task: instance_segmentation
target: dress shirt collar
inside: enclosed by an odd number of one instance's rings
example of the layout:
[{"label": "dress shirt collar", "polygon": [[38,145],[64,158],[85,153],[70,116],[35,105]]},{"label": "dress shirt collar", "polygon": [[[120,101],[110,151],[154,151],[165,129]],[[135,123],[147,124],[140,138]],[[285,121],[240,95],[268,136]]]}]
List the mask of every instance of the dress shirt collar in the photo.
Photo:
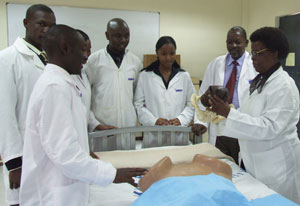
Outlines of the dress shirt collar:
[{"label": "dress shirt collar", "polygon": [[24,39],[23,40],[24,42],[28,48],[32,50],[32,51],[38,55],[39,55],[43,52],[41,51],[31,44],[29,43]]},{"label": "dress shirt collar", "polygon": [[238,59],[237,60],[233,59],[231,55],[229,53],[227,56],[227,62],[226,60],[227,66],[231,66],[229,65],[233,64],[234,61],[237,61],[238,65],[239,66],[243,65],[243,62],[245,58],[245,51],[244,54]]}]

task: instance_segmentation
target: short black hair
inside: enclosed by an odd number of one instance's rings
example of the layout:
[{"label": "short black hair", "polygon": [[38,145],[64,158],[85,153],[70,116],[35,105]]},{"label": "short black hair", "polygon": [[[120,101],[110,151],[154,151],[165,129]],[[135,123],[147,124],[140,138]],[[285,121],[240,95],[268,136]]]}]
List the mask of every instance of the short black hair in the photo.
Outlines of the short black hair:
[{"label": "short black hair", "polygon": [[66,25],[61,24],[55,25],[54,25],[51,27],[49,29],[46,33],[42,43],[43,50],[44,49],[48,56],[50,56],[57,52],[57,48],[58,49],[61,42],[64,41],[68,43],[69,45],[73,45],[73,42],[76,42],[78,37],[77,36],[81,37],[80,36],[77,30],[73,29],[73,28]]},{"label": "short black hair", "polygon": [[35,12],[38,11],[42,11],[47,13],[51,13],[54,14],[54,13],[51,8],[43,4],[35,4],[31,6],[27,9],[26,16],[25,18],[28,19],[30,19]]},{"label": "short black hair", "polygon": [[263,27],[259,29],[258,29],[251,34],[250,38],[251,42],[255,42],[259,41],[263,43],[269,50],[278,52],[278,59],[281,60],[287,59],[286,58],[289,52],[289,47],[288,40],[284,33],[279,29],[274,27]]},{"label": "short black hair", "polygon": [[77,30],[83,37],[85,41],[90,40],[89,36],[84,32],[81,30],[77,29]]},{"label": "short black hair", "polygon": [[176,43],[174,39],[170,36],[163,36],[161,37],[160,37],[156,44],[156,51],[160,49],[163,45],[168,44],[172,44],[175,48],[176,50]]},{"label": "short black hair", "polygon": [[241,31],[242,34],[245,40],[247,40],[247,34],[244,28],[240,26],[232,26],[234,27],[230,28],[227,34],[227,36],[230,32],[237,31]]},{"label": "short black hair", "polygon": [[108,20],[107,26],[107,30],[105,31],[110,31],[108,30],[112,29],[113,22],[114,23],[115,23],[119,26],[123,26],[129,29],[129,27],[125,20],[124,20],[120,18],[115,18],[111,19],[109,22]]}]

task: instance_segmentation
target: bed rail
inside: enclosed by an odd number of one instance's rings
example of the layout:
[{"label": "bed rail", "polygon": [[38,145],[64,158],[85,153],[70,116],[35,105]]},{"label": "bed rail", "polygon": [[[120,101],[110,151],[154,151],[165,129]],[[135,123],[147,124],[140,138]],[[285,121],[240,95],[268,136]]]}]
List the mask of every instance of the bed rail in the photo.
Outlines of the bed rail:
[{"label": "bed rail", "polygon": [[139,134],[143,134],[146,132],[157,132],[158,142],[159,146],[162,142],[162,132],[170,132],[171,139],[170,140],[170,145],[175,145],[175,133],[178,132],[183,132],[185,137],[185,138],[190,139],[190,134],[192,134],[192,138],[191,139],[193,144],[199,143],[202,142],[202,136],[195,136],[192,132],[192,131],[191,127],[169,126],[139,126],[137,127],[131,127],[116,129],[106,130],[89,133],[89,144],[91,148],[91,145],[92,139],[102,139],[101,142],[101,150],[103,151],[107,151],[108,145],[107,146],[107,141],[110,136],[117,135],[117,144],[117,148],[120,148],[121,143],[120,138],[118,138],[122,134],[130,134],[130,148],[124,148],[127,149],[136,149],[136,139],[138,132]]}]

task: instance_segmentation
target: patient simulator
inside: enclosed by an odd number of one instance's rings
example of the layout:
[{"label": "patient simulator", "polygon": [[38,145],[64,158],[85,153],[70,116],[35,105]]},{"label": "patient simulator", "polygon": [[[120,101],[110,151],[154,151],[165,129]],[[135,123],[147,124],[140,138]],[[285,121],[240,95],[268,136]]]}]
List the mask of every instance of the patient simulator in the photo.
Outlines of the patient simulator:
[{"label": "patient simulator", "polygon": [[154,183],[159,180],[169,177],[178,176],[184,176],[203,175],[207,175],[211,173],[214,173],[220,176],[222,176],[232,181],[232,171],[231,167],[227,164],[215,158],[211,158],[207,156],[199,154],[196,154],[191,162],[189,163],[173,164],[169,156],[167,156],[162,159],[151,168],[144,177],[140,180],[139,185],[140,189],[144,192]]},{"label": "patient simulator", "polygon": [[246,197],[238,190],[232,182],[232,169],[228,164],[216,158],[212,158],[204,155],[196,154],[190,163],[173,164],[169,157],[165,157],[155,164],[144,177],[140,180],[139,185],[140,189],[144,192],[132,205],[135,206],[144,205],[142,206],[163,205],[165,206],[170,205],[203,205],[226,206],[232,206],[236,205],[241,206],[252,206],[275,205],[296,205],[296,204],[280,196],[275,196],[277,203],[276,203],[270,198],[264,198],[252,201],[248,201]]},{"label": "patient simulator", "polygon": [[143,195],[132,204],[136,206],[141,205],[199,205],[200,202],[203,205],[226,205],[230,206],[235,205],[246,206],[250,205],[248,201],[235,187],[231,181],[232,179],[232,170],[230,166],[224,162],[214,158],[199,154],[196,154],[190,163],[173,164],[169,157],[165,157],[152,167],[146,175],[140,180],[139,185],[142,191],[144,191]]}]

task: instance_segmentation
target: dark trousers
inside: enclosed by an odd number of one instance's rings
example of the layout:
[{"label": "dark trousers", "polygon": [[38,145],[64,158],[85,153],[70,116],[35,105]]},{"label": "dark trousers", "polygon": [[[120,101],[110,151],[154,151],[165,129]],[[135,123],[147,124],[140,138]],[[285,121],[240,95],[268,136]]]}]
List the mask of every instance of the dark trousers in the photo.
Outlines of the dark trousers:
[{"label": "dark trousers", "polygon": [[216,147],[220,150],[225,154],[232,157],[238,165],[238,157],[240,149],[238,142],[238,140],[234,138],[223,136],[217,136],[216,143]]}]

